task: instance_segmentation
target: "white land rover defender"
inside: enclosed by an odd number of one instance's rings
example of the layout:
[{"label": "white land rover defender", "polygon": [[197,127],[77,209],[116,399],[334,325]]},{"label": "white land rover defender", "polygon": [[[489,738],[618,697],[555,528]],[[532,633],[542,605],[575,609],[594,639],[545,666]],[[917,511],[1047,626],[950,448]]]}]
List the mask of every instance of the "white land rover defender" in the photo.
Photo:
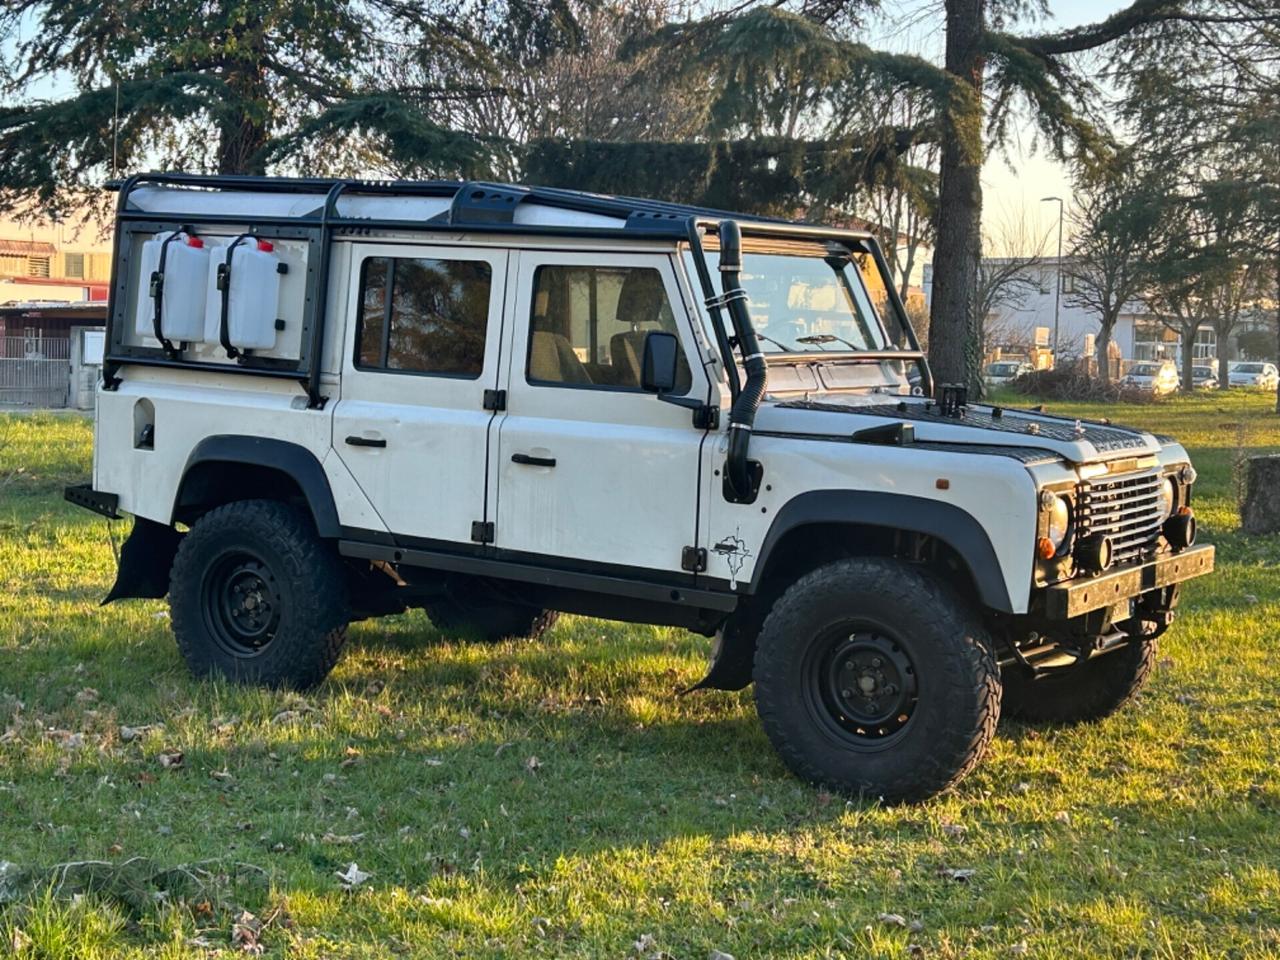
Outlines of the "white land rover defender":
[{"label": "white land rover defender", "polygon": [[1213,547],[1194,545],[1193,468],[1175,440],[1112,425],[967,402],[961,388],[937,389],[871,235],[626,198],[484,184],[139,175],[120,186],[104,377],[98,394],[93,484],[67,490],[68,499],[109,516],[134,515],[110,598],[169,596],[176,642],[194,673],[269,685],[314,686],[335,666],[349,621],[422,606],[440,628],[484,639],[538,636],[561,610],[622,621],[676,625],[716,638],[705,687],[736,690],[752,683],[765,731],[796,774],[846,791],[896,801],[925,798],[953,784],[981,759],[1002,710],[1035,722],[1104,717],[1131,698],[1151,670],[1157,638],[1173,620],[1180,582],[1213,569]]}]

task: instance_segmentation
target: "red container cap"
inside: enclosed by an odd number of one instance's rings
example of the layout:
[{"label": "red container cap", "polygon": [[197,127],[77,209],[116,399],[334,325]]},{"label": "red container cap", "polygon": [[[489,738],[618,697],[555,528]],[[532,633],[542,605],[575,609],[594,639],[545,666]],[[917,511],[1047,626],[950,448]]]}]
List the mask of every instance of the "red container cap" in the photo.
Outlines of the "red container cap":
[{"label": "red container cap", "polygon": [[204,247],[204,242],[200,237],[189,236],[186,241],[188,246],[199,249]]},{"label": "red container cap", "polygon": [[264,252],[272,252],[274,248],[272,243],[270,241],[259,239],[257,242],[257,250]]}]

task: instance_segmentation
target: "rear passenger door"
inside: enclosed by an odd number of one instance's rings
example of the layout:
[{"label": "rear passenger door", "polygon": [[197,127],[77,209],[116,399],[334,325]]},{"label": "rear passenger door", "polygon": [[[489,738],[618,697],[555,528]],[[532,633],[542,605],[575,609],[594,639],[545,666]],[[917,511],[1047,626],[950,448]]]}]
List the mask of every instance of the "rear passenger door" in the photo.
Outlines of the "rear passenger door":
[{"label": "rear passenger door", "polygon": [[389,530],[403,543],[430,547],[435,542],[471,543],[473,524],[486,518],[486,478],[488,435],[494,412],[485,408],[485,392],[497,386],[507,253],[481,248],[357,244],[353,246],[348,323],[342,367],[343,389],[334,417],[334,449],[369,498]]},{"label": "rear passenger door", "polygon": [[664,255],[520,250],[507,323],[510,334],[506,415],[501,419],[492,472],[496,479],[495,547],[537,560],[556,558],[573,567],[608,565],[680,574],[683,547],[696,543],[700,447],[706,432],[693,427],[691,410],[661,401],[640,388],[640,368],[645,334],[662,330],[678,335],[684,357],[677,394],[707,399],[709,389],[696,338],[678,292],[670,258]]}]

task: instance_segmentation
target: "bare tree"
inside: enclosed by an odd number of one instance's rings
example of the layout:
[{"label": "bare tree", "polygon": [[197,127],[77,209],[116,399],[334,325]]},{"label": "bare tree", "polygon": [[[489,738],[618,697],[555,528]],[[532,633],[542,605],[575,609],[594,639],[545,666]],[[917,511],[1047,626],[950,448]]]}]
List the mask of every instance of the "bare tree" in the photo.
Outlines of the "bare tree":
[{"label": "bare tree", "polygon": [[989,346],[988,327],[993,330],[1014,328],[1012,315],[1024,305],[1028,297],[1040,289],[1040,273],[1044,266],[1049,234],[1038,235],[1025,217],[1004,220],[993,236],[988,236],[984,242],[984,250],[995,255],[983,257],[979,262],[975,300],[980,338],[978,342],[984,349]]},{"label": "bare tree", "polygon": [[1110,347],[1113,331],[1124,308],[1138,299],[1148,278],[1143,265],[1150,259],[1161,206],[1150,202],[1148,182],[1135,171],[1131,157],[1122,153],[1107,168],[1077,183],[1076,206],[1072,214],[1073,238],[1068,261],[1062,265],[1062,275],[1072,281],[1067,303],[1089,310],[1096,316],[1100,327],[1095,342],[1098,367],[1102,381],[1110,382]]}]

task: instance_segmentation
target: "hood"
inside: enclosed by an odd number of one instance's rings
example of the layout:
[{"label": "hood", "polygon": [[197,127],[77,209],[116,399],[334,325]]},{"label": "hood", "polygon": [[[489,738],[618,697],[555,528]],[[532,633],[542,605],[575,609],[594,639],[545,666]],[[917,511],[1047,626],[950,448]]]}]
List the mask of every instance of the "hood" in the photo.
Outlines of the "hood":
[{"label": "hood", "polygon": [[915,397],[887,400],[884,395],[818,393],[799,398],[767,398],[757,413],[755,433],[771,432],[802,436],[845,436],[890,422],[910,422],[914,427],[916,441],[1043,449],[1076,463],[1082,463],[1159,452],[1161,444],[1154,435],[1141,430],[1092,421],[1082,421],[1025,410],[974,404],[963,407],[959,416],[944,416],[936,403]]}]

